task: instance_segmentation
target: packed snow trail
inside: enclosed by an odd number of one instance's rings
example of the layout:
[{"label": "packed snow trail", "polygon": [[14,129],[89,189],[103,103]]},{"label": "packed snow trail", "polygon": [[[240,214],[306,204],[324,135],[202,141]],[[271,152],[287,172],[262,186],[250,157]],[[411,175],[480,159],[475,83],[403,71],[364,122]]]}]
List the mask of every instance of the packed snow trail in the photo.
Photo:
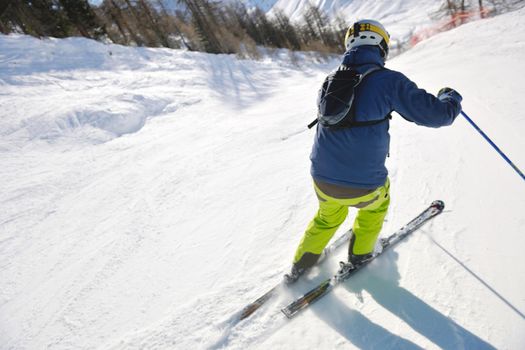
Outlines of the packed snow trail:
[{"label": "packed snow trail", "polygon": [[[313,134],[305,129],[314,114],[317,86],[338,61],[318,62],[304,54],[297,57],[299,65],[293,65],[282,50],[260,61],[242,60],[232,56],[104,45],[83,39],[39,40],[17,35],[0,37],[0,184],[0,347],[8,349],[133,348],[164,349],[225,348],[464,348],[478,339],[500,349],[519,349],[525,347],[525,310],[523,266],[525,185],[466,121],[459,118],[453,126],[437,130],[418,127],[395,115],[391,123],[390,168],[392,204],[383,232],[393,232],[436,196],[448,203],[444,213],[411,239],[368,266],[365,271],[309,309],[295,322],[285,322],[278,309],[336,270],[340,255],[329,260],[275,303],[276,313],[264,312],[225,333],[223,321],[280,279],[317,204],[308,173],[308,160]],[[525,10],[470,24],[423,42],[386,65],[401,71],[430,92],[449,85],[464,95],[463,107],[521,169],[525,166],[523,83],[517,77],[525,76]]]}]

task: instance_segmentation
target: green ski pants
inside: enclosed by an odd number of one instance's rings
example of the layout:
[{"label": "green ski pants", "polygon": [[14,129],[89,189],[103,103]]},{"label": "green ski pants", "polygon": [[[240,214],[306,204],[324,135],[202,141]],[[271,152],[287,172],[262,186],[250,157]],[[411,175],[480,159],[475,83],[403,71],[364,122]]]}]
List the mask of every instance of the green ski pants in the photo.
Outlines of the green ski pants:
[{"label": "green ski pants", "polygon": [[358,255],[369,253],[373,251],[377,238],[381,230],[390,202],[389,188],[390,186],[388,178],[385,184],[378,188],[373,192],[361,197],[346,199],[333,198],[325,194],[314,184],[315,190],[319,200],[319,209],[316,215],[309,224],[295,254],[294,263],[296,263],[300,260],[304,253],[311,253],[316,255],[320,255],[341,224],[344,222],[348,214],[348,207],[354,207],[359,208],[357,215],[354,221],[353,232],[355,236],[355,240],[352,253]]}]

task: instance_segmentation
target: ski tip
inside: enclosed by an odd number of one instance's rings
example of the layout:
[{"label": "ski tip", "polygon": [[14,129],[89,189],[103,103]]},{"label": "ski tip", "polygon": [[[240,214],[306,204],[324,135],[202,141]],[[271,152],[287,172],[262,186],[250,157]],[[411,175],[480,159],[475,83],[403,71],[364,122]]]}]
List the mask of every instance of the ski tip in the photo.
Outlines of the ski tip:
[{"label": "ski tip", "polygon": [[256,311],[259,307],[259,305],[253,303],[249,305],[242,310],[241,313],[238,318],[239,321],[243,320],[248,317]]},{"label": "ski tip", "polygon": [[431,207],[433,207],[441,211],[444,209],[445,205],[443,201],[441,200],[436,200],[432,202]]}]

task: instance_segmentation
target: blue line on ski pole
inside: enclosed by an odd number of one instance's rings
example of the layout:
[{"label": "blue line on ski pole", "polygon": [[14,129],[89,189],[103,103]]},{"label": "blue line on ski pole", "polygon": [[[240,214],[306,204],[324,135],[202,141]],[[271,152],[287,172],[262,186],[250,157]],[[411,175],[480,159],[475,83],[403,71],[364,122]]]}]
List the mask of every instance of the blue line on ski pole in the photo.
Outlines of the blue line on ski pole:
[{"label": "blue line on ski pole", "polygon": [[467,114],[463,111],[461,111],[461,113],[470,124],[482,135],[485,139],[501,156],[521,177],[524,181],[525,180],[525,176],[521,170],[504,154],[488,136],[481,130]]}]

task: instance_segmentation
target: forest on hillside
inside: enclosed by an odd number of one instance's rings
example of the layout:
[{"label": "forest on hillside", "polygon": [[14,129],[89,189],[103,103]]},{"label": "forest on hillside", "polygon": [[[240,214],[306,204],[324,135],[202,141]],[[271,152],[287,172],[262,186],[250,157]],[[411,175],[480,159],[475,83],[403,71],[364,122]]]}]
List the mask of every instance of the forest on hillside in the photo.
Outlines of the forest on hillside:
[{"label": "forest on hillside", "polygon": [[[52,37],[63,38],[73,36],[81,36],[101,41],[134,46],[178,48],[211,53],[233,53],[253,57],[258,57],[258,46],[306,51],[315,51],[329,53],[342,51],[345,33],[349,24],[342,17],[330,18],[318,7],[310,4],[304,14],[301,22],[293,22],[281,11],[274,11],[271,16],[257,8],[247,8],[242,2],[224,2],[208,0],[177,0],[185,10],[169,11],[162,0],[104,0],[97,6],[90,4],[88,0],[6,0],[0,4],[0,32],[5,34],[14,33],[22,33],[38,37]],[[445,0],[437,13],[432,15],[437,18],[453,18],[452,25],[463,24],[467,14],[475,10],[478,16],[488,16],[495,12],[503,10],[522,0],[478,0],[473,2],[466,0]]]}]

